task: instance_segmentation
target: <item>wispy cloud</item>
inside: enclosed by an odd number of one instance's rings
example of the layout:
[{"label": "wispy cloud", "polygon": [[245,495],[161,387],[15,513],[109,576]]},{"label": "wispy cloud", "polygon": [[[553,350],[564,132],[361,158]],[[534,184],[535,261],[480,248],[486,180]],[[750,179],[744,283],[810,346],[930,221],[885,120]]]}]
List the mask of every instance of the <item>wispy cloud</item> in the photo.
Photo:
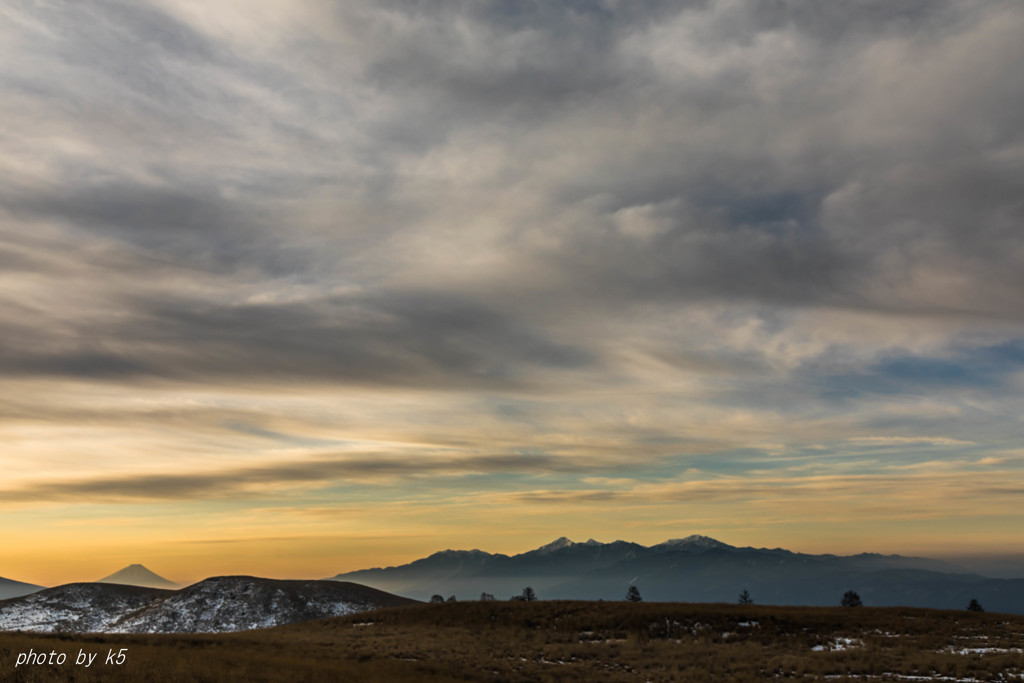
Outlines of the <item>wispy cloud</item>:
[{"label": "wispy cloud", "polygon": [[[4,2],[0,64],[0,429],[8,501],[193,500],[260,493],[294,503],[319,482],[486,472],[485,490],[508,496],[508,477],[535,477],[519,504],[544,507],[593,478],[629,478],[629,462],[652,482],[692,469],[721,476],[771,471],[860,474],[944,459],[953,478],[1019,444],[1024,366],[1023,141],[1024,10],[1013,0],[967,3],[950,0],[632,3],[416,2],[222,2],[105,0],[68,6]],[[622,500],[614,487],[585,494],[612,507]],[[750,495],[788,496],[776,486]],[[402,496],[398,485],[375,504]]]},{"label": "wispy cloud", "polygon": [[940,446],[966,446],[975,445],[973,442],[940,437],[877,436],[869,436],[867,437],[855,437],[850,440],[855,443],[859,443],[869,445],[878,445],[883,446],[916,444]]},{"label": "wispy cloud", "polygon": [[581,464],[540,455],[497,455],[468,458],[444,459],[426,457],[402,459],[377,455],[365,455],[361,457],[346,457],[186,474],[151,474],[29,484],[19,489],[2,491],[4,502],[77,501],[100,502],[110,500],[138,501],[157,500],[190,500],[244,496],[248,497],[297,484],[316,489],[342,483],[415,478],[426,475],[451,474],[463,476],[491,472],[523,472],[538,473],[564,471],[578,471],[586,467]]}]

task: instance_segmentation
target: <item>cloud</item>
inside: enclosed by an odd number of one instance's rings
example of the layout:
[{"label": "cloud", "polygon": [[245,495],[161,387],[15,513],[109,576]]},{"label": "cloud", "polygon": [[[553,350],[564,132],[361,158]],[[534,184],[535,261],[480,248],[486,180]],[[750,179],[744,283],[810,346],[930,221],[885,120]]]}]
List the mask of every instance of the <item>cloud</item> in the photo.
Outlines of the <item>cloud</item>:
[{"label": "cloud", "polygon": [[[188,498],[315,482],[317,477],[413,476],[404,459],[336,465],[322,459],[333,443],[395,443],[434,456],[439,447],[492,455],[494,466],[453,458],[439,472],[471,466],[570,478],[605,474],[603,457],[669,479],[688,469],[733,474],[813,462],[816,472],[906,464],[967,449],[975,463],[1018,443],[1021,400],[1014,384],[1024,330],[1023,186],[1021,4],[910,0],[825,3],[807,1],[473,2],[225,2],[103,0],[66,9],[10,2],[0,61],[0,429],[12,444],[0,461],[23,474],[28,461],[55,472],[83,452],[101,465],[95,478],[35,482],[43,498]],[[152,473],[177,456],[191,466],[202,456],[228,474]],[[537,501],[556,501],[573,481],[538,482]],[[298,469],[274,465],[288,448]],[[507,453],[543,454],[505,464]]]},{"label": "cloud", "polygon": [[27,484],[20,488],[3,491],[3,500],[12,503],[121,501],[128,502],[172,500],[189,501],[217,498],[250,498],[265,495],[277,489],[295,486],[315,489],[343,483],[406,480],[427,476],[464,476],[477,474],[529,472],[533,473],[583,471],[591,465],[544,455],[497,454],[455,458],[421,457],[396,458],[380,454],[347,454],[343,457],[231,468],[218,471],[183,474],[166,473],[130,475]]},{"label": "cloud", "polygon": [[647,483],[603,489],[541,490],[494,494],[489,498],[505,504],[532,506],[592,507],[607,504],[634,507],[690,506],[707,511],[713,506],[731,505],[747,514],[754,510],[791,519],[805,518],[810,510],[817,510],[832,520],[856,513],[866,519],[915,519],[939,518],[953,513],[982,516],[1002,514],[1007,499],[1021,494],[1020,487],[1006,486],[999,483],[1008,473],[975,472],[953,481],[946,474],[930,472],[844,475],[731,477],[718,479]]},{"label": "cloud", "polygon": [[885,446],[892,445],[915,444],[941,446],[967,446],[974,445],[972,442],[940,437],[917,437],[895,436],[871,436],[869,437],[855,437],[850,440],[856,443],[861,443],[869,445],[878,445]]},{"label": "cloud", "polygon": [[259,381],[274,377],[312,383],[339,381],[377,385],[430,386],[438,390],[461,386],[517,386],[533,369],[578,369],[593,361],[586,350],[551,340],[498,312],[452,294],[409,291],[328,297],[304,302],[219,305],[203,301],[173,300],[143,302],[129,320],[84,320],[76,333],[60,344],[0,343],[0,362],[8,376],[77,376],[93,378],[159,377],[189,381],[214,381],[226,377]]}]

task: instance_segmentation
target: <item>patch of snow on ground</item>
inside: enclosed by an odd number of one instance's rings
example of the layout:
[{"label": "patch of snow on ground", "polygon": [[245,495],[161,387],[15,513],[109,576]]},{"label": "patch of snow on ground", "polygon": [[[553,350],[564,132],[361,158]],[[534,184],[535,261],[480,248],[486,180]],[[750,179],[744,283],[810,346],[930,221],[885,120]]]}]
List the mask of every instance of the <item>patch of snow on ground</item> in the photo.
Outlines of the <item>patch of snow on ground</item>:
[{"label": "patch of snow on ground", "polygon": [[992,647],[970,648],[961,648],[952,647],[939,651],[941,653],[946,653],[962,655],[981,654],[1007,654],[1020,653],[1024,652],[1021,648],[1002,648]]},{"label": "patch of snow on ground", "polygon": [[862,647],[863,643],[861,640],[847,637],[836,637],[824,645],[820,644],[812,647],[812,651],[820,652],[823,651],[842,651],[850,649]]},{"label": "patch of snow on ground", "polygon": [[[983,683],[985,679],[979,679],[971,677],[964,678],[944,676],[940,675],[929,676],[901,674],[887,672],[879,675],[869,675],[864,677],[860,680],[908,681],[927,681],[944,682],[969,683]],[[830,680],[846,679],[849,677],[844,674],[830,674],[822,676],[823,679]]]},{"label": "patch of snow on ground", "polygon": [[886,680],[912,681],[947,681],[959,683],[983,683],[983,679],[979,679],[971,677],[965,678],[942,676],[925,676],[894,674],[883,674],[888,677]]}]

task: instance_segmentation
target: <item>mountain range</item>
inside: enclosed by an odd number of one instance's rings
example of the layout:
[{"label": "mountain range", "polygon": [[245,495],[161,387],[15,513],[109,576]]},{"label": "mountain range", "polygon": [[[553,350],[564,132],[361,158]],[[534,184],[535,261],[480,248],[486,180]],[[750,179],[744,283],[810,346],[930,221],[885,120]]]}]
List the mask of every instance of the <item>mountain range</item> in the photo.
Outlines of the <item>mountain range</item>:
[{"label": "mountain range", "polygon": [[0,578],[0,630],[132,633],[222,632],[262,628],[416,602],[438,595],[477,600],[483,592],[502,600],[519,594],[529,585],[541,599],[622,600],[629,586],[636,586],[646,601],[697,602],[734,602],[745,589],[758,604],[836,605],[846,590],[857,590],[865,605],[962,609],[975,598],[989,611],[1024,614],[1024,578],[988,578],[936,559],[867,553],[847,556],[796,553],[789,550],[732,546],[707,536],[694,535],[649,546],[623,541],[604,543],[592,539],[581,543],[564,537],[516,556],[475,550],[445,550],[404,565],[347,572],[322,581],[292,581],[239,576],[210,578],[174,591],[175,585],[140,565],[132,565],[98,581],[47,588]]},{"label": "mountain range", "polygon": [[695,535],[650,546],[623,541],[602,543],[592,539],[581,543],[563,537],[539,548],[517,555],[492,554],[481,550],[445,550],[405,565],[340,573],[333,580],[351,581],[424,600],[435,594],[473,599],[487,592],[502,600],[520,592],[529,585],[541,599],[622,600],[629,586],[635,585],[648,601],[735,602],[743,589],[758,603],[818,606],[837,605],[846,590],[856,590],[866,605],[894,605],[962,609],[975,597],[990,611],[1024,614],[1024,579],[995,579],[964,572],[946,562],[925,558],[867,553],[849,556],[801,554],[778,548],[735,547],[706,536]]},{"label": "mountain range", "polygon": [[0,577],[0,600],[8,599],[30,594],[44,589],[42,586],[17,581]]},{"label": "mountain range", "polygon": [[342,582],[277,580],[242,576],[210,578],[177,591],[99,582],[70,584],[42,590],[26,596],[0,601],[0,630],[51,632],[149,633],[212,633],[250,630],[354,613],[385,607],[415,604],[412,600],[360,585]]}]

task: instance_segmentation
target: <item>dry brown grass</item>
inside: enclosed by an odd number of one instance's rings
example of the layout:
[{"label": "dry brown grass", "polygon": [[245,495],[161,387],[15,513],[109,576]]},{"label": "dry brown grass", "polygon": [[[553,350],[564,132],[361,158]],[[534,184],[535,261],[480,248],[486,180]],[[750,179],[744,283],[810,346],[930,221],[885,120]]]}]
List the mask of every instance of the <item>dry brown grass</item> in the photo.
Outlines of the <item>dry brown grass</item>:
[{"label": "dry brown grass", "polygon": [[[995,681],[1024,680],[1024,654],[1007,650],[1024,647],[1024,617],[902,608],[799,608],[702,604],[549,601],[545,602],[459,602],[391,609],[261,631],[225,635],[103,636],[55,636],[0,633],[0,680],[28,681],[523,681],[752,681],[778,678],[796,680],[899,680],[904,676],[939,677]],[[80,648],[101,653],[91,670],[70,665],[13,668],[17,653],[28,649],[67,652],[71,660]],[[128,662],[119,667],[101,665],[107,649],[128,647]],[[831,647],[852,640],[848,649],[815,651],[815,646]],[[973,648],[989,648],[988,653],[961,652]]]}]

